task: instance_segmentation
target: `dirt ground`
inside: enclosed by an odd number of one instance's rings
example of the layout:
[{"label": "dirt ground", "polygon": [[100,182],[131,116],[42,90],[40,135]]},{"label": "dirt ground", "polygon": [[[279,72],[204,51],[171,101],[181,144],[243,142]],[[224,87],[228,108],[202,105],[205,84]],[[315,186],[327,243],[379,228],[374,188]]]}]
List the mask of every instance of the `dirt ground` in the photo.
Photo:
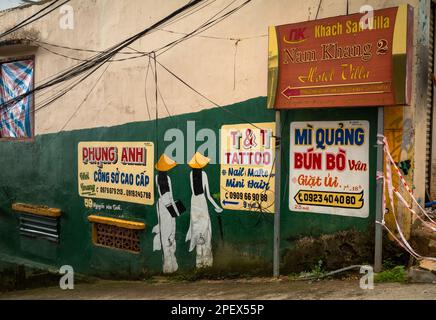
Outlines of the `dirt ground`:
[{"label": "dirt ground", "polygon": [[376,283],[374,289],[363,290],[359,286],[359,280],[327,280],[310,282],[304,281],[290,281],[286,278],[279,279],[263,278],[245,280],[224,280],[185,282],[176,282],[163,279],[156,279],[152,281],[111,281],[101,280],[91,283],[76,284],[74,290],[62,290],[58,287],[51,287],[17,291],[0,294],[0,299],[101,299],[105,300],[116,299],[174,300],[219,299],[250,299],[278,300],[283,299],[310,299],[314,300],[333,299],[369,300],[378,299],[398,300],[405,299],[436,300],[436,284]]}]

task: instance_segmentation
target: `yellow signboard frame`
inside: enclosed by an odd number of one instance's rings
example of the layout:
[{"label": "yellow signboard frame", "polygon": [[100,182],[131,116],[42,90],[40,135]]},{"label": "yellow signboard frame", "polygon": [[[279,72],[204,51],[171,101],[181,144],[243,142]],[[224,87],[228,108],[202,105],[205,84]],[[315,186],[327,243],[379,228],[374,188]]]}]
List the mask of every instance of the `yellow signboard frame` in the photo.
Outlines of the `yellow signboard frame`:
[{"label": "yellow signboard frame", "polygon": [[81,197],[107,199],[149,205],[154,205],[154,171],[153,167],[154,161],[154,144],[151,142],[106,142],[99,141],[95,142],[80,142],[78,145],[78,192]]}]

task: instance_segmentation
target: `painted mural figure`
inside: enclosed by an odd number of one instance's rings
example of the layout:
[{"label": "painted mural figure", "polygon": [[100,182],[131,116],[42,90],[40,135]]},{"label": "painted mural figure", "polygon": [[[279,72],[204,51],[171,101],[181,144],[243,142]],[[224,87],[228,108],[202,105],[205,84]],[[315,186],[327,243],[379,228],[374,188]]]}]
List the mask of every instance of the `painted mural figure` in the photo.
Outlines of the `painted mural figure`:
[{"label": "painted mural figure", "polygon": [[156,184],[159,196],[159,198],[156,206],[157,212],[158,224],[151,230],[155,234],[153,242],[153,251],[162,251],[163,263],[163,273],[171,273],[177,271],[178,266],[175,254],[176,250],[176,241],[175,237],[176,231],[176,216],[179,216],[173,197],[171,180],[167,173],[171,169],[175,167],[177,163],[163,153],[155,167],[158,171],[156,178]]},{"label": "painted mural figure", "polygon": [[191,199],[190,224],[186,237],[186,241],[190,241],[189,252],[196,248],[196,267],[199,268],[212,266],[213,262],[212,248],[211,244],[212,234],[211,224],[206,197],[214,207],[215,211],[220,214],[223,210],[215,202],[210,193],[207,174],[202,169],[209,163],[210,159],[197,152],[189,162],[188,164],[192,169],[190,176],[190,182],[192,194]]}]

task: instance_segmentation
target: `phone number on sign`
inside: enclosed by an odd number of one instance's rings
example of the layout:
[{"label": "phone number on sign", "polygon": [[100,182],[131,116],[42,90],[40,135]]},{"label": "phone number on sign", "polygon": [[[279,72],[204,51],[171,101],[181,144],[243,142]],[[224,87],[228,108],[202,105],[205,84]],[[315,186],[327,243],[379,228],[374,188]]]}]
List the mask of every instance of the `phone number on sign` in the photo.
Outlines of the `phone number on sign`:
[{"label": "phone number on sign", "polygon": [[304,201],[313,202],[324,203],[328,203],[345,204],[352,205],[356,204],[356,199],[354,196],[344,195],[325,195],[314,193],[306,193],[302,194],[298,194],[298,200],[302,202]]},{"label": "phone number on sign", "polygon": [[135,190],[126,189],[125,191],[122,189],[118,188],[100,187],[100,193],[105,194],[124,195],[130,197],[140,198],[151,199],[151,192],[147,192]]},{"label": "phone number on sign", "polygon": [[225,197],[227,198],[225,199],[237,200],[241,200],[267,202],[268,200],[268,195],[265,193],[254,193],[234,192],[226,192]]}]

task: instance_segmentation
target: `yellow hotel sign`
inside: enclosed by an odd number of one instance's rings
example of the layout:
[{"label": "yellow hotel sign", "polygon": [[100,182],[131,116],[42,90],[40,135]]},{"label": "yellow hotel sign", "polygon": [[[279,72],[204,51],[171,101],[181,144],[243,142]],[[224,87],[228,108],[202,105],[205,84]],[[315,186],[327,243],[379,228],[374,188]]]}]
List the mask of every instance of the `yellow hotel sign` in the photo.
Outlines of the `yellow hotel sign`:
[{"label": "yellow hotel sign", "polygon": [[152,205],[154,201],[153,165],[154,161],[154,146],[152,142],[80,142],[78,145],[78,187],[79,195],[83,197],[107,199],[129,202],[147,205]]}]

